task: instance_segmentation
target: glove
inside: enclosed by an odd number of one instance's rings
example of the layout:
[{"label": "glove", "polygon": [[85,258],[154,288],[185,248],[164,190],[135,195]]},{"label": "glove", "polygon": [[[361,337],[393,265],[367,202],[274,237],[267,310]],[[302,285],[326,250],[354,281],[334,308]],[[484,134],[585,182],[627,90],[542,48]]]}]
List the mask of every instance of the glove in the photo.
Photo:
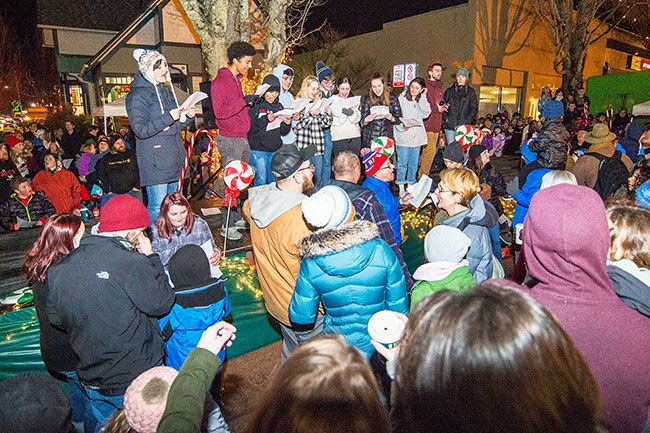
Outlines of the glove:
[{"label": "glove", "polygon": [[257,97],[256,95],[248,95],[243,97],[244,101],[245,102],[247,106],[252,107]]},{"label": "glove", "polygon": [[351,108],[344,108],[340,111],[345,115],[348,116],[352,116],[354,114],[354,110]]}]

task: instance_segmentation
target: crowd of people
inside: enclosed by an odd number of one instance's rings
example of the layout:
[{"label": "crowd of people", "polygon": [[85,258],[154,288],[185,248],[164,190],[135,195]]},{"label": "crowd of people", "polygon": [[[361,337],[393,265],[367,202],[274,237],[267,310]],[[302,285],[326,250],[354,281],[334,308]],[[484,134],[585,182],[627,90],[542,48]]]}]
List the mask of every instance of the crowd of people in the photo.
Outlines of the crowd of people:
[{"label": "crowd of people", "polygon": [[[321,61],[302,83],[295,99],[291,91],[295,71],[283,64],[263,79],[264,88],[256,95],[244,96],[240,80],[248,73],[255,50],[249,43],[235,42],[228,49],[228,63],[212,81],[212,104],[219,131],[215,139],[223,164],[240,159],[255,167],[255,185],[238,198],[230,225],[223,221],[221,236],[236,240],[249,229],[256,272],[269,318],[282,332],[280,363],[247,426],[248,432],[470,432],[641,432],[650,429],[650,224],[650,128],[626,119],[624,109],[613,118],[589,115],[589,100],[583,88],[571,93],[544,88],[539,103],[539,121],[504,112],[481,115],[468,70],[460,68],[451,87],[443,89],[443,65],[432,61],[426,78],[414,78],[399,96],[392,92],[381,74],[373,75],[368,95],[355,101],[349,77],[339,78]],[[165,58],[155,51],[135,50],[139,71],[126,101],[133,135],[115,134],[105,138],[93,127],[84,141],[71,123],[59,141],[36,127],[10,135],[0,149],[4,193],[0,216],[5,231],[40,225],[41,233],[26,257],[23,270],[34,291],[42,356],[50,375],[20,374],[0,384],[0,421],[12,431],[169,432],[230,431],[221,409],[221,366],[238,330],[226,320],[233,307],[219,267],[221,256],[208,223],[194,213],[178,179],[186,156],[181,131],[194,119],[194,110],[181,108],[175,98]],[[405,240],[400,213],[413,205],[409,188],[425,174],[434,180],[428,203],[435,209],[434,224],[423,239],[424,261],[411,275],[400,248]],[[372,338],[368,324],[377,313],[390,315],[406,328],[391,345]],[[508,184],[490,161],[509,154],[522,156],[520,175]],[[513,243],[517,259],[514,272],[505,279],[502,248]],[[81,209],[96,202],[98,222],[86,236]],[[455,139],[467,124],[482,131],[472,144]],[[504,198],[517,200],[514,215],[506,215]],[[281,116],[283,108],[297,107],[303,98],[307,108]],[[53,378],[68,382],[69,400],[65,397]],[[199,143],[197,152],[207,161],[206,147]]]}]

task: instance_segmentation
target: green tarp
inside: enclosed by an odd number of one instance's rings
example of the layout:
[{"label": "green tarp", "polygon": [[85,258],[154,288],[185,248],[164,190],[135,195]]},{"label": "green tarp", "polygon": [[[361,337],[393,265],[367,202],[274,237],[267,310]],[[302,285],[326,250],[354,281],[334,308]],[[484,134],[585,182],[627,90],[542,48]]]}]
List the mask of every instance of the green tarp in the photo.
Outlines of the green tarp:
[{"label": "green tarp", "polygon": [[[268,316],[263,303],[256,274],[246,262],[244,252],[230,257],[222,262],[222,270],[229,278],[226,283],[232,301],[232,322],[237,328],[237,339],[228,350],[228,357],[233,358],[271,343],[280,339],[279,330],[274,329]],[[22,372],[33,371],[46,371],[39,350],[39,327],[34,307],[29,306],[0,314],[0,381]],[[423,239],[427,229],[428,213],[407,213],[403,215],[404,236],[405,240],[402,249],[408,268],[413,272],[423,262]]]}]

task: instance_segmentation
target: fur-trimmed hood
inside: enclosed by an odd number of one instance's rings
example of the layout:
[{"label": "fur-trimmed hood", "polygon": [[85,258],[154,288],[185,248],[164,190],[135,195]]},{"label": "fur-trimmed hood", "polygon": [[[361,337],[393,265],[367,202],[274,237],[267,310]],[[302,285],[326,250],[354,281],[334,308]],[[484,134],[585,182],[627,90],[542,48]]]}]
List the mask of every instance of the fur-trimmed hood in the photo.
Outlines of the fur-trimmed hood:
[{"label": "fur-trimmed hood", "polygon": [[316,257],[346,250],[354,246],[362,244],[379,236],[379,232],[377,227],[374,223],[363,220],[357,220],[336,228],[325,228],[317,231],[305,237],[302,241],[299,254],[304,258]]}]

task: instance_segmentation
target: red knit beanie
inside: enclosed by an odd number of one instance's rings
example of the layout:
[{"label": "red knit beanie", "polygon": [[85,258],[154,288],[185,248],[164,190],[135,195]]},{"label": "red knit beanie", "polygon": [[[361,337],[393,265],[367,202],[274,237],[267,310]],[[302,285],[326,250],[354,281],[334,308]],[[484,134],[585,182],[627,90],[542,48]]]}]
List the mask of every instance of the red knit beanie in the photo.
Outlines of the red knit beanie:
[{"label": "red knit beanie", "polygon": [[128,194],[123,194],[112,198],[102,206],[101,211],[98,233],[137,229],[149,227],[149,216],[145,207],[139,200]]}]

